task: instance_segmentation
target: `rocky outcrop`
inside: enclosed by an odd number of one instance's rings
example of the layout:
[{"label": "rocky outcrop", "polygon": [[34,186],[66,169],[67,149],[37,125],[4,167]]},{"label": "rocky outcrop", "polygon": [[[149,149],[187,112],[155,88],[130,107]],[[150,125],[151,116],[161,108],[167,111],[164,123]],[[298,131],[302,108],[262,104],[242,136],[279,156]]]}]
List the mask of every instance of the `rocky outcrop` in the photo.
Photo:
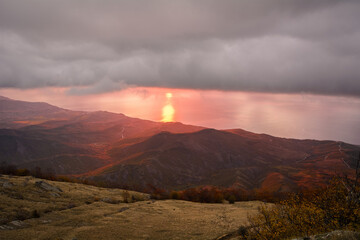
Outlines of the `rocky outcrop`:
[{"label": "rocky outcrop", "polygon": [[37,181],[36,180],[35,185],[38,187],[44,190],[49,191],[50,191],[58,193],[63,192],[61,189],[48,183],[44,181]]}]

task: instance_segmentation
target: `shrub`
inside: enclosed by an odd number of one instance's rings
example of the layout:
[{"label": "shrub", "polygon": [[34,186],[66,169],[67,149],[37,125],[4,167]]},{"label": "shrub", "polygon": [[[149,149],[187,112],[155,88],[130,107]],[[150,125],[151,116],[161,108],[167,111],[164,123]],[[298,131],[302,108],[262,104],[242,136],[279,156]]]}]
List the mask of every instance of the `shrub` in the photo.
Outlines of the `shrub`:
[{"label": "shrub", "polygon": [[248,227],[244,226],[240,226],[240,227],[237,231],[238,235],[241,237],[245,238],[248,234]]},{"label": "shrub", "polygon": [[308,236],[337,229],[355,229],[359,227],[360,223],[360,202],[358,196],[354,199],[346,186],[341,179],[334,179],[326,189],[320,189],[310,193],[305,193],[291,196],[288,200],[283,201],[272,207],[263,206],[259,208],[259,212],[257,216],[249,218],[251,228],[248,232],[249,238],[260,239],[281,239],[299,236]]},{"label": "shrub", "polygon": [[19,169],[15,170],[15,175],[20,176],[26,176],[30,175],[30,171],[28,169],[24,168],[25,169]]},{"label": "shrub", "polygon": [[71,209],[76,207],[76,205],[74,203],[70,202],[69,204],[68,202],[67,209]]},{"label": "shrub", "polygon": [[55,208],[49,207],[43,210],[45,211],[42,212],[46,213],[49,213],[55,210],[53,209]]},{"label": "shrub", "polygon": [[40,216],[40,215],[37,210],[33,210],[31,214],[32,218],[39,218]]},{"label": "shrub", "polygon": [[180,199],[180,193],[176,191],[172,191],[170,194],[170,198],[173,199]]},{"label": "shrub", "polygon": [[123,202],[127,203],[131,202],[131,197],[130,193],[126,190],[122,192],[122,194]]},{"label": "shrub", "polygon": [[28,211],[22,208],[20,208],[16,211],[15,218],[17,220],[23,220],[31,218],[31,213]]},{"label": "shrub", "polygon": [[166,191],[162,189],[156,187],[150,184],[148,184],[148,192],[150,192],[150,198],[153,199],[159,200],[162,199],[168,199],[169,197],[169,193]]},{"label": "shrub", "polygon": [[236,199],[234,195],[230,195],[229,198],[228,196],[226,200],[229,201],[230,204],[234,204],[236,200]]}]

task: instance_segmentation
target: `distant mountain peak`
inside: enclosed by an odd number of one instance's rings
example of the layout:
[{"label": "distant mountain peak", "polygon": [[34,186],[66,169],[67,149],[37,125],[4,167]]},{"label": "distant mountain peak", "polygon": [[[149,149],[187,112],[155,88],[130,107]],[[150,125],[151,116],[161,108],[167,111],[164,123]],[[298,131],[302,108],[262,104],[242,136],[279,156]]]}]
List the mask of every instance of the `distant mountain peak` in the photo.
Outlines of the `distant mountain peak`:
[{"label": "distant mountain peak", "polygon": [[12,99],[5,97],[0,95],[0,100],[12,100]]}]

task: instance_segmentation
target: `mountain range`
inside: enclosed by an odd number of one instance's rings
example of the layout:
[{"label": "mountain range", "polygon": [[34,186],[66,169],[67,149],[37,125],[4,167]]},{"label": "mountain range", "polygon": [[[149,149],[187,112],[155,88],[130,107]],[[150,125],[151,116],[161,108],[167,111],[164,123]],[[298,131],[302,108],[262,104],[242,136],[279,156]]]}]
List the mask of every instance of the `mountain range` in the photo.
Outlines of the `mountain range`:
[{"label": "mountain range", "polygon": [[132,118],[121,114],[102,111],[90,112],[66,110],[46,103],[36,103],[13,100],[5,97],[0,97],[0,162],[23,168],[32,169],[36,167],[58,174],[139,188],[145,188],[149,185],[168,190],[179,190],[193,187],[210,185],[227,188],[238,188],[246,190],[258,190],[272,192],[287,192],[302,188],[311,188],[322,185],[333,176],[337,174],[353,174],[360,146],[337,141],[302,140],[279,138],[264,134],[256,134],[241,129],[219,130],[173,122],[165,123]]}]

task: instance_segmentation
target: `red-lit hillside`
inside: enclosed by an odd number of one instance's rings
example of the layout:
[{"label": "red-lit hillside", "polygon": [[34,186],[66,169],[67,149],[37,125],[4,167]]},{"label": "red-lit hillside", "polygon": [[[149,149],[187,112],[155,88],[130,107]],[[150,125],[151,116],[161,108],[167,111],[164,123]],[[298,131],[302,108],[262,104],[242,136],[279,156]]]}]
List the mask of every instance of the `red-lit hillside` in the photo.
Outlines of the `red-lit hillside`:
[{"label": "red-lit hillside", "polygon": [[[150,184],[156,187],[168,189],[180,189],[203,185],[214,185],[224,187],[234,187],[250,190],[254,189],[273,192],[284,192],[300,188],[306,188],[322,185],[335,174],[352,173],[355,163],[356,152],[360,151],[360,147],[340,142],[330,141],[301,140],[278,138],[263,134],[256,134],[238,129],[222,131],[177,123],[162,123],[128,117],[124,115],[101,111],[95,112],[75,112],[59,108],[43,103],[30,103],[1,98],[0,103],[1,122],[0,137],[0,161],[4,164],[10,164],[29,169],[37,167],[60,174],[69,175],[117,184],[143,188]],[[24,127],[19,127],[19,120]],[[30,109],[28,113],[22,109]]]},{"label": "red-lit hillside", "polygon": [[166,132],[160,133],[142,141],[135,141],[133,145],[120,144],[109,151],[113,163],[106,168],[85,175],[98,180],[105,180],[137,186],[143,186],[148,183],[158,187],[167,189],[192,187],[202,185],[213,185],[225,187],[238,187],[249,190],[258,189],[273,191],[287,191],[305,187],[310,187],[323,184],[336,173],[351,173],[349,166],[354,166],[356,153],[360,148],[349,144],[331,141],[299,140],[278,138],[265,135],[251,134],[238,129],[237,131],[245,134],[235,134],[231,132],[210,129],[206,129],[198,132],[181,134],[174,134]]}]

